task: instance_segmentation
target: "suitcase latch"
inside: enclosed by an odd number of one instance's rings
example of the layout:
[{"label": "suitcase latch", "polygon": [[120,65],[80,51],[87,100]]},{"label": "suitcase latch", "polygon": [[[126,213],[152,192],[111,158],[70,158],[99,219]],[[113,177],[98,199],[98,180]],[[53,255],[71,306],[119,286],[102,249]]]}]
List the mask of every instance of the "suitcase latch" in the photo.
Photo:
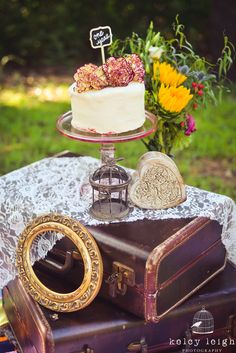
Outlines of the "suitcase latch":
[{"label": "suitcase latch", "polygon": [[120,295],[125,295],[127,290],[128,285],[129,286],[133,287],[135,284],[135,273],[133,269],[121,263],[117,262],[113,262],[112,273],[105,282],[109,284],[109,293],[111,297],[116,297],[118,293]]},{"label": "suitcase latch", "polygon": [[144,337],[142,338],[141,338],[140,342],[134,342],[129,344],[127,348],[128,350],[128,352],[145,353],[149,352],[148,351],[148,346]]}]

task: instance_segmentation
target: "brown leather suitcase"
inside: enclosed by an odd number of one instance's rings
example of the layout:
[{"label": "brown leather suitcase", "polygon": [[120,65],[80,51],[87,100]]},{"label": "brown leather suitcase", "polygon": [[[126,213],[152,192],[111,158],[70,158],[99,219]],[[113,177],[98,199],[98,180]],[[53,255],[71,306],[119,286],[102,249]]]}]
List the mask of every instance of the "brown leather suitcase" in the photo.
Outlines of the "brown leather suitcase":
[{"label": "brown leather suitcase", "polygon": [[[122,308],[148,321],[157,322],[170,311],[189,297],[224,268],[226,252],[221,240],[221,234],[222,228],[217,221],[199,217],[194,219],[173,219],[153,221],[149,220],[142,220],[134,222],[126,222],[106,224],[92,227],[87,227],[97,242],[103,259],[104,275],[102,287],[99,294]],[[63,258],[71,252],[71,256],[78,258],[72,250],[73,245],[69,244],[67,239],[62,239],[50,253],[48,259],[42,261],[35,267],[45,268],[44,271],[57,270],[58,266],[53,267],[52,258]],[[76,263],[73,271],[66,271],[65,277],[75,283],[82,279],[79,275],[79,263]],[[63,271],[61,277],[63,278]]]},{"label": "brown leather suitcase", "polygon": [[[21,352],[26,353],[122,353],[134,352],[145,353],[170,352],[206,352],[236,353],[236,269],[228,264],[225,270],[183,304],[169,313],[158,324],[146,323],[141,319],[127,313],[103,299],[98,298],[89,306],[82,311],[70,313],[55,313],[37,304],[25,291],[19,280],[11,281],[3,291],[4,308],[10,322],[11,328],[18,342]],[[211,332],[204,331],[200,333],[193,333],[193,324],[196,317],[203,313],[210,315]],[[199,327],[203,329],[209,328],[209,324],[205,316]],[[45,282],[52,281],[49,275]],[[57,287],[59,291],[59,283],[55,280]],[[63,285],[64,290],[66,285],[64,280]]]}]

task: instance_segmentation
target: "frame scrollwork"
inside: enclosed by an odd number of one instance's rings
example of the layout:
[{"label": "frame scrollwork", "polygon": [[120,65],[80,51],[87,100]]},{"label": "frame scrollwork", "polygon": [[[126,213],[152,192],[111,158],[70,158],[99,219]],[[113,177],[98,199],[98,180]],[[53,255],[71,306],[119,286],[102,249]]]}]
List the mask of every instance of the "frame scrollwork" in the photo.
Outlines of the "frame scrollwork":
[{"label": "frame scrollwork", "polygon": [[[19,237],[16,255],[16,265],[18,270],[18,274],[27,292],[40,304],[52,310],[60,312],[71,312],[79,310],[90,304],[99,292],[102,283],[103,271],[103,264],[100,252],[94,239],[87,229],[77,221],[69,217],[58,214],[48,214],[36,218],[30,223],[26,227]],[[46,287],[39,279],[36,275],[32,267],[30,259],[30,252],[32,244],[35,238],[43,233],[53,231],[65,235],[73,242],[80,253],[84,264],[84,276],[82,282],[78,288],[72,292],[68,293],[58,293]]]}]

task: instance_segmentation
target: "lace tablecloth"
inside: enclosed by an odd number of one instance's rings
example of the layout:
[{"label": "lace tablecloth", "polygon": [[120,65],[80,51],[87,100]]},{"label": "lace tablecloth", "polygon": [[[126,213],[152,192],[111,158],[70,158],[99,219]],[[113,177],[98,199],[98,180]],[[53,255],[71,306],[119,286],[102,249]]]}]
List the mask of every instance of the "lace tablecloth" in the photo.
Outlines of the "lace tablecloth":
[{"label": "lace tablecloth", "polygon": [[[88,181],[89,176],[99,165],[99,160],[89,157],[64,157],[60,158],[47,158],[35,163],[0,177],[0,284],[1,288],[16,276],[15,253],[17,242],[17,238],[28,222],[36,216],[51,212],[55,212],[70,216],[78,220],[85,225],[95,225],[103,222],[92,218],[88,212],[91,204],[91,190]],[[186,186],[187,200],[179,206],[165,210],[144,210],[134,207],[128,217],[122,220],[123,222],[140,220],[145,218],[149,219],[188,218],[201,216],[216,220],[223,225],[222,240],[227,250],[229,259],[236,265],[236,207],[234,201],[228,197],[189,186]],[[51,235],[50,239],[41,237],[35,249],[35,259],[43,258],[56,241],[55,237]]]}]

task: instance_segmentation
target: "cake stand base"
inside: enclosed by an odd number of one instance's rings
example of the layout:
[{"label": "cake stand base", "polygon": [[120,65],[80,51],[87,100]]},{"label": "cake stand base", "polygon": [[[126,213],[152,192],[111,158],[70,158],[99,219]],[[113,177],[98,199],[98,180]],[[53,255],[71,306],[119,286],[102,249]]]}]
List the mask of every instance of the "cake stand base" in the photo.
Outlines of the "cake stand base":
[{"label": "cake stand base", "polygon": [[128,215],[130,210],[125,203],[121,200],[116,199],[112,199],[109,203],[105,200],[101,200],[95,201],[90,209],[90,214],[95,218],[99,220],[105,220],[109,221],[122,219]]}]

